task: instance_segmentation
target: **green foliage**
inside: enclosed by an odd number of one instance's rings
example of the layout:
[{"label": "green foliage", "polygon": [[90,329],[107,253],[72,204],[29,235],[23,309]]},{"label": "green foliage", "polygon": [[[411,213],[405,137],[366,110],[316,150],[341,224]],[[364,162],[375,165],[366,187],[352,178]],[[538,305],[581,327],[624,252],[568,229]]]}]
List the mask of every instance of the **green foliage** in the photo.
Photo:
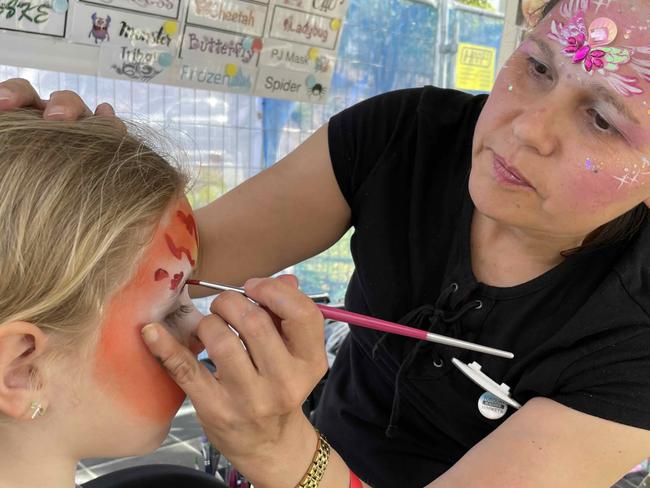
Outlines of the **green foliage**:
[{"label": "green foliage", "polygon": [[187,195],[189,201],[193,209],[201,208],[209,203],[229,190],[225,184],[221,167],[206,166],[196,166],[192,181],[192,185]]},{"label": "green foliage", "polygon": [[458,3],[490,11],[494,11],[496,10],[489,0],[456,0]]},{"label": "green foliage", "polygon": [[291,271],[299,277],[301,290],[308,294],[328,293],[333,303],[342,303],[349,280],[354,268],[349,249],[352,232],[351,230],[335,244],[327,250],[320,254],[295,266]]}]

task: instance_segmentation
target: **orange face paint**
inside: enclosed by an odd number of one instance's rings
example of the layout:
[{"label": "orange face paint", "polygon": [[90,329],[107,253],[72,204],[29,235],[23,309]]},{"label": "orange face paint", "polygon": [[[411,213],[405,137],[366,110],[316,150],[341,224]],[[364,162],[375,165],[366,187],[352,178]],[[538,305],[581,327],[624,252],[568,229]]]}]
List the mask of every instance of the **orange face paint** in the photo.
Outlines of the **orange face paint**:
[{"label": "orange face paint", "polygon": [[100,384],[107,389],[113,398],[138,417],[160,423],[168,423],[182,403],[184,394],[148,350],[141,338],[140,331],[143,326],[152,322],[160,322],[179,305],[177,298],[183,284],[195,266],[198,249],[198,235],[191,208],[187,200],[183,197],[167,209],[149,246],[146,250],[132,279],[110,301],[104,321],[101,326],[101,335],[96,355],[95,372]]}]

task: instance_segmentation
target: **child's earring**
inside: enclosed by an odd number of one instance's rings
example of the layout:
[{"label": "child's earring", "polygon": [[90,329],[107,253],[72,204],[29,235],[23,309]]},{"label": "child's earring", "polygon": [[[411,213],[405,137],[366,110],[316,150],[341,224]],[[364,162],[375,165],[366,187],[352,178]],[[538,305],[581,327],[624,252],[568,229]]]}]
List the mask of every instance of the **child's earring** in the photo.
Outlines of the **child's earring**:
[{"label": "child's earring", "polygon": [[46,407],[44,407],[41,403],[33,400],[30,406],[30,411],[32,412],[31,417],[32,420],[37,419],[35,418],[41,416],[45,415],[46,411]]}]

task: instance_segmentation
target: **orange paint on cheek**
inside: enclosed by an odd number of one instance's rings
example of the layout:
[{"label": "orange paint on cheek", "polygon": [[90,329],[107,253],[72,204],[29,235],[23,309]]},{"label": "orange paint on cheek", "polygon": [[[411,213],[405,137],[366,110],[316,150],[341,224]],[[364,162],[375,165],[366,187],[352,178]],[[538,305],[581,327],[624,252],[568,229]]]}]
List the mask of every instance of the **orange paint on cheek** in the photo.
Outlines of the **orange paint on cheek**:
[{"label": "orange paint on cheek", "polygon": [[[181,199],[177,205],[167,211],[133,278],[111,301],[108,307],[97,351],[95,369],[97,379],[123,407],[139,417],[158,423],[168,423],[181,405],[185,395],[145,346],[140,334],[141,328],[148,323],[163,320],[180,283],[192,270],[198,252],[198,239],[190,205],[186,199]],[[169,244],[170,240],[176,249],[183,249],[180,253],[174,253]]]},{"label": "orange paint on cheek", "polygon": [[[138,417],[151,420],[157,423],[165,423],[170,420],[183,402],[184,394],[154,357],[149,352],[140,336],[140,328],[150,321],[144,319],[142,311],[133,305],[133,294],[138,292],[127,288],[123,296],[116,298],[107,312],[111,318],[104,323],[97,353],[96,374],[101,383],[123,407],[129,410]],[[141,305],[147,308],[147,303],[142,300]]]}]

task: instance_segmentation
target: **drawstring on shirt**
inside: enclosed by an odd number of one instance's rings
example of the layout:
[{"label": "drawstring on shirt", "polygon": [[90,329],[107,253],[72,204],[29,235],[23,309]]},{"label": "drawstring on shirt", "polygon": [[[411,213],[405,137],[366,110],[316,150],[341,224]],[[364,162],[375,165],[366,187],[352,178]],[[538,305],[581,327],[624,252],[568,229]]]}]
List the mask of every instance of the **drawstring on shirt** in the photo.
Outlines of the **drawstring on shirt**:
[{"label": "drawstring on shirt", "polygon": [[[441,309],[442,304],[446,302],[451,294],[458,290],[458,283],[452,283],[442,291],[435,303],[435,305],[426,304],[409,312],[398,321],[399,324],[406,325],[415,325],[425,321],[422,319],[429,319],[431,328],[437,322],[438,318],[443,312]],[[371,353],[373,360],[379,347],[390,335],[389,333],[383,333],[373,346]]]},{"label": "drawstring on shirt", "polygon": [[[452,294],[458,290],[458,283],[453,283],[443,290],[433,306],[427,304],[413,310],[398,321],[401,325],[418,326],[428,323],[427,331],[430,332],[439,322],[448,323],[455,322],[472,309],[480,309],[483,303],[479,300],[474,300],[465,304],[456,312],[448,316],[449,312],[443,309]],[[402,361],[396,374],[392,405],[389,423],[385,431],[385,435],[390,438],[397,433],[400,414],[400,385],[404,375],[412,365],[422,346],[429,342],[420,340],[416,344]],[[372,349],[372,358],[374,359],[379,346],[385,341],[389,334],[385,332],[376,342]],[[434,348],[434,364],[442,366],[442,360]]]}]

